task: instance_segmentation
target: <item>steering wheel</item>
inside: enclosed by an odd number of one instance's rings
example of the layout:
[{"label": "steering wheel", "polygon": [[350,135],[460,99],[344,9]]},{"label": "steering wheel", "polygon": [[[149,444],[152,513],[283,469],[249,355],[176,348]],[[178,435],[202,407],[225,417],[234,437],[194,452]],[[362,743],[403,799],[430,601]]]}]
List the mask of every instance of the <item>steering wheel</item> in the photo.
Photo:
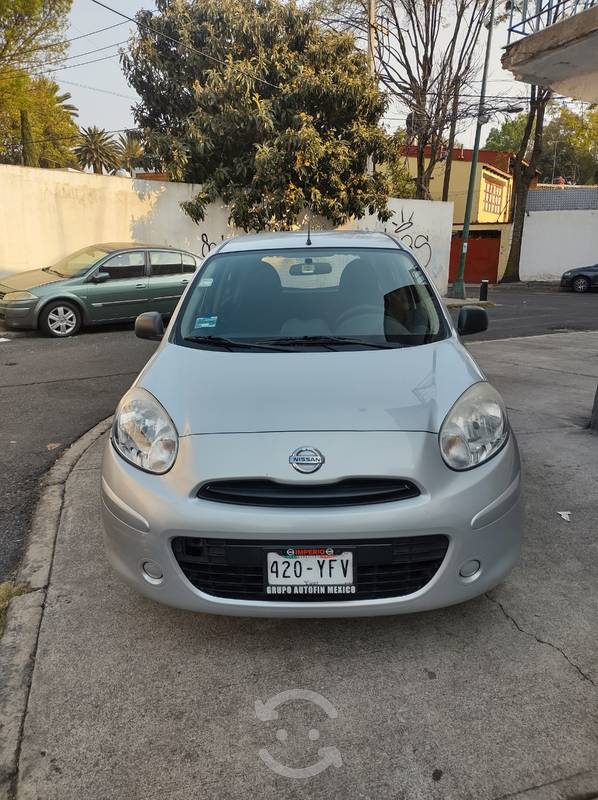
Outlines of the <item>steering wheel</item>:
[{"label": "steering wheel", "polygon": [[373,314],[380,315],[381,310],[380,306],[371,304],[367,305],[363,305],[354,307],[343,312],[341,314],[336,321],[335,327],[337,328],[345,321],[354,317],[365,316],[369,314]]}]

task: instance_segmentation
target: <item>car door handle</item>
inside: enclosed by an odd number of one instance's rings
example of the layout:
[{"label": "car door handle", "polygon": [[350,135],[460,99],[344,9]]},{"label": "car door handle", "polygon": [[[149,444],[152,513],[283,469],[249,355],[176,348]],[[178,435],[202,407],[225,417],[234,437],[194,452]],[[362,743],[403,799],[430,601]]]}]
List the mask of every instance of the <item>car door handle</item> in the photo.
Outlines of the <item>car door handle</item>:
[{"label": "car door handle", "polygon": [[189,280],[187,279],[183,279],[181,282],[182,285],[187,285],[189,282]]},{"label": "car door handle", "polygon": [[145,288],[146,284],[144,283],[139,283],[137,284],[136,284],[135,288],[141,289]]}]

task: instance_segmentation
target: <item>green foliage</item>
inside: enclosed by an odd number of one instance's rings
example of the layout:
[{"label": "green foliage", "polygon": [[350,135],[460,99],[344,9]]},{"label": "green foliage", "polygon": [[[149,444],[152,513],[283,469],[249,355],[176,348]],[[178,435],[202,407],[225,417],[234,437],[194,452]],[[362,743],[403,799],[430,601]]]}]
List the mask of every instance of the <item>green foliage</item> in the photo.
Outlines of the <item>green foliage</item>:
[{"label": "green foliage", "polygon": [[405,158],[400,149],[405,146],[406,136],[406,132],[400,129],[395,132],[391,138],[391,146],[386,169],[389,178],[390,188],[390,196],[397,198],[414,198],[416,194],[416,181],[410,174],[405,162]]},{"label": "green foliage", "polygon": [[572,183],[585,184],[594,184],[598,182],[598,112],[590,110],[584,117],[563,106],[554,112],[544,129],[543,142],[543,153],[538,165],[541,181],[550,182],[561,177]]},{"label": "green foliage", "polygon": [[120,167],[127,170],[133,176],[133,170],[142,165],[144,154],[144,149],[138,136],[133,131],[128,131],[124,134],[120,134],[118,142],[118,154]]},{"label": "green foliage", "polygon": [[4,631],[8,609],[12,599],[26,593],[27,587],[22,584],[16,584],[10,581],[0,583],[0,638]]},{"label": "green foliage", "polygon": [[[583,115],[576,113],[566,106],[554,106],[548,109],[548,120],[544,125],[542,153],[537,165],[540,182],[549,182],[562,176],[569,182],[581,184],[593,184],[598,182],[598,110],[590,108]],[[492,149],[517,152],[523,135],[526,115],[522,114],[511,120],[506,120],[500,128],[492,128],[484,147]],[[526,156],[528,158],[532,140],[531,136]]]},{"label": "green foliage", "polygon": [[511,152],[516,154],[519,149],[524,133],[527,117],[525,112],[504,121],[500,127],[493,127],[490,131],[483,149]]},{"label": "green foliage", "polygon": [[21,142],[22,162],[24,166],[33,167],[39,166],[39,160],[36,145],[33,140],[28,112],[22,108],[20,112],[21,134]]},{"label": "green foliage", "polygon": [[68,14],[72,5],[72,0],[0,0],[0,72],[5,78],[13,70],[25,70],[44,62],[50,56],[60,55],[65,49],[64,38]]},{"label": "green foliage", "polygon": [[93,126],[87,128],[82,128],[80,140],[74,150],[76,156],[81,167],[85,168],[90,167],[95,174],[102,174],[119,168],[119,147],[113,138],[106,130]]},{"label": "green foliage", "polygon": [[33,141],[37,151],[39,165],[43,167],[60,167],[77,166],[72,150],[78,136],[78,128],[73,118],[76,114],[76,108],[68,102],[71,94],[61,93],[57,84],[46,78],[31,78],[24,73],[19,73],[5,82],[0,81],[0,162],[18,164],[22,161],[21,134],[21,110],[27,111]]},{"label": "green foliage", "polygon": [[131,42],[122,64],[129,82],[142,98],[134,113],[146,139],[146,151],[157,169],[166,169],[173,179],[202,183],[202,191],[183,207],[196,222],[203,218],[207,204],[220,196],[231,207],[231,222],[245,229],[288,228],[296,224],[307,206],[336,225],[369,212],[387,220],[388,177],[379,169],[369,174],[368,157],[380,166],[389,158],[390,140],[378,124],[387,102],[368,72],[366,55],[357,49],[352,35],[322,30],[308,9],[290,0],[156,0],[157,12],[140,11],[136,20],[196,49],[192,52],[141,27]]}]

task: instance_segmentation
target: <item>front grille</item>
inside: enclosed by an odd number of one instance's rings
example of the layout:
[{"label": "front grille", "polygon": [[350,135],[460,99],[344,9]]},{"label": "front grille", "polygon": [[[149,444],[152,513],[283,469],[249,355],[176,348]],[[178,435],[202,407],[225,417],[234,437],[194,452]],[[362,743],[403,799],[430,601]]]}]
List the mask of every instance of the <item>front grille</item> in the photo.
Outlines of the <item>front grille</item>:
[{"label": "front grille", "polygon": [[0,302],[5,296],[5,292],[0,291]]},{"label": "front grille", "polygon": [[391,478],[351,478],[332,483],[282,483],[266,479],[243,479],[211,481],[203,485],[197,495],[204,499],[223,503],[269,507],[317,507],[362,505],[401,500],[416,497],[421,493],[412,482]]},{"label": "front grille", "polygon": [[437,572],[447,552],[448,538],[442,535],[430,535],[371,540],[364,543],[356,540],[328,541],[301,540],[292,542],[279,540],[251,541],[224,539],[177,537],[172,540],[172,548],[176,559],[186,577],[197,589],[217,597],[247,600],[283,600],[287,602],[325,601],[327,597],[320,595],[308,595],[276,597],[266,593],[266,553],[270,550],[277,550],[293,546],[332,546],[336,549],[342,548],[353,552],[356,593],[348,595],[334,595],[331,599],[341,601],[398,597],[410,594],[424,587]]}]

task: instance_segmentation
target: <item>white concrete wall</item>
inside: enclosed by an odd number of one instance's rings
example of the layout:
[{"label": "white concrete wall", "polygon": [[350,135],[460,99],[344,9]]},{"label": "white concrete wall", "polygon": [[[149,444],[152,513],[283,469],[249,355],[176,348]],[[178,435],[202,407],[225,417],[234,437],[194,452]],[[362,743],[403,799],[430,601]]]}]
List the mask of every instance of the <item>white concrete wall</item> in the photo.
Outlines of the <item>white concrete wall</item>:
[{"label": "white concrete wall", "polygon": [[[205,222],[197,226],[182,210],[179,203],[192,197],[200,187],[187,184],[138,180],[55,170],[49,170],[0,165],[0,275],[10,271],[21,271],[51,264],[68,253],[93,243],[133,241],[178,246],[204,256],[216,243],[236,233],[229,225],[227,208],[221,204],[212,204],[207,211]],[[443,293],[447,287],[452,219],[452,203],[392,199],[390,203],[394,218],[382,224],[373,215],[343,226],[349,228],[386,230],[397,234],[414,252]]]},{"label": "white concrete wall", "polygon": [[411,248],[418,261],[426,270],[440,291],[445,294],[447,288],[453,217],[453,202],[447,202],[398,199],[390,199],[389,206],[393,213],[392,219],[382,224],[375,215],[366,217],[341,227],[365,230],[385,230],[398,236],[405,244]]},{"label": "white concrete wall", "polygon": [[110,242],[137,242],[178,246],[201,255],[209,250],[205,242],[219,242],[223,236],[230,236],[232,232],[227,223],[228,211],[223,205],[213,204],[209,209],[205,224],[198,226],[180,209],[180,203],[192,197],[199,187],[185,184],[139,180],[63,171],[0,165],[0,272],[8,270],[20,271],[51,264],[68,253],[93,243]]},{"label": "white concrete wall", "polygon": [[520,276],[522,280],[558,280],[566,269],[598,263],[598,210],[576,210],[574,211],[544,211],[530,212],[525,218],[520,265]]}]

